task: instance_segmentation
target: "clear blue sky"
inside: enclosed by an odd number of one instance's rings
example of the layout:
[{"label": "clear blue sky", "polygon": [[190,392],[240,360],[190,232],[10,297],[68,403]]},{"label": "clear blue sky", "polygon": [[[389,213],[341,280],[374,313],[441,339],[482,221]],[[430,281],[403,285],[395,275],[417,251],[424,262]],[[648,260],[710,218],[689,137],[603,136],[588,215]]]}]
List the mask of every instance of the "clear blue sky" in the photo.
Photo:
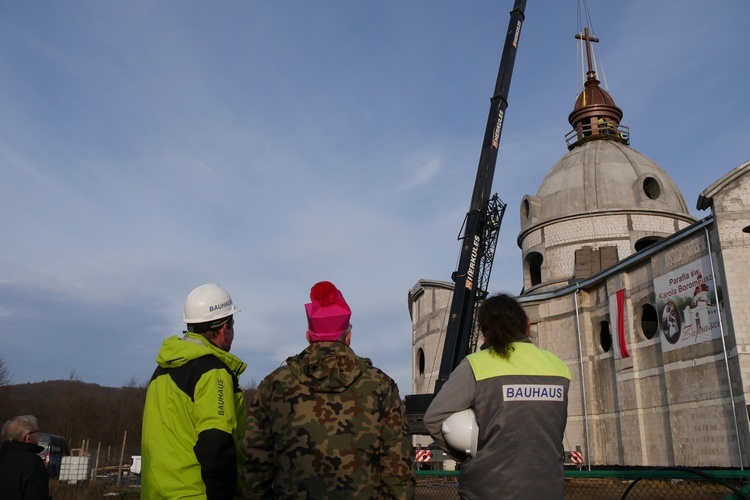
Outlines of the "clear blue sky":
[{"label": "clear blue sky", "polygon": [[[242,312],[236,316],[235,353],[250,365],[240,383],[257,381],[305,345],[305,304],[311,285],[324,278],[338,284],[353,309],[354,349],[396,378],[403,395],[411,393],[411,330],[406,295],[419,279],[449,280],[458,256],[457,236],[468,206],[512,0],[308,1],[131,1],[5,2],[0,7],[0,353],[16,383],[69,378],[111,386],[149,380],[162,339],[180,332],[184,298],[194,286],[215,281],[227,289]],[[623,123],[631,128],[632,147],[653,159],[674,178],[692,209],[701,190],[750,157],[748,134],[750,63],[750,4],[745,0],[630,0],[623,2],[590,0],[590,7],[601,79],[624,112]],[[517,244],[520,198],[535,192],[544,176],[566,152],[567,117],[581,88],[581,69],[575,37],[579,24],[576,0],[528,0],[493,188],[508,205],[493,270],[490,291],[521,291],[521,256]]]}]

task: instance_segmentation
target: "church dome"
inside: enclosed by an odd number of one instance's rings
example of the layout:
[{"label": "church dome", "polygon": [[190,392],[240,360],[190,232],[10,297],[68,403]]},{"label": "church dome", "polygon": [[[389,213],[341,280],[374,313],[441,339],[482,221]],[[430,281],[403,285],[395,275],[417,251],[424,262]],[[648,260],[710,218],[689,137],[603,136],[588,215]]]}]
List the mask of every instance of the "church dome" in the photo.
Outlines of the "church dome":
[{"label": "church dome", "polygon": [[602,88],[593,68],[591,43],[599,41],[585,30],[583,34],[575,37],[585,42],[588,65],[587,79],[568,120],[573,129],[565,136],[569,152],[556,163],[543,180],[535,196],[525,195],[521,203],[521,228],[517,242],[522,251],[524,270],[524,293],[534,293],[551,290],[591,276],[632,254],[646,248],[684,228],[696,220],[689,213],[683,196],[672,178],[652,160],[630,147],[630,130],[620,122],[624,114],[609,93]]},{"label": "church dome", "polygon": [[660,212],[667,213],[676,218],[692,221],[685,201],[679,189],[669,175],[653,161],[634,149],[617,141],[599,140],[587,142],[567,153],[548,173],[542,182],[533,200],[525,199],[524,203],[528,204],[533,201],[536,209],[532,210],[527,206],[522,206],[522,233],[535,226],[564,218],[593,215],[606,212]]}]

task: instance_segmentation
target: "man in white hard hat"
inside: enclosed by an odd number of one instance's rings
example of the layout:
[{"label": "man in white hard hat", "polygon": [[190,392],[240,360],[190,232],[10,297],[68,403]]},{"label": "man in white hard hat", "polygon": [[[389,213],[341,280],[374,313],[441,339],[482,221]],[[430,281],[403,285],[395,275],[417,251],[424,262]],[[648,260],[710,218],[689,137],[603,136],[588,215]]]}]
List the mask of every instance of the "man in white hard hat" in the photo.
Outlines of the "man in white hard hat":
[{"label": "man in white hard hat", "polygon": [[175,335],[165,340],[156,359],[158,365],[148,386],[142,428],[142,452],[141,497],[145,499],[162,499],[191,497],[212,499],[241,497],[241,469],[245,459],[240,447],[245,425],[245,403],[238,380],[247,365],[229,352],[234,338],[234,314],[239,312],[228,293],[218,285],[211,283],[196,288],[189,294],[185,304],[184,317],[187,329],[182,337]]}]

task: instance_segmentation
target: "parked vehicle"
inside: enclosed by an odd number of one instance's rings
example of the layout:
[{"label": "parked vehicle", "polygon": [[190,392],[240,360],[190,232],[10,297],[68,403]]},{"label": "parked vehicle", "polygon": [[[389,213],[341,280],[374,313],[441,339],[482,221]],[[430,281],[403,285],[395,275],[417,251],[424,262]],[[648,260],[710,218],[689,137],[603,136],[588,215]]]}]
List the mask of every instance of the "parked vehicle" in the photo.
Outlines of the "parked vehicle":
[{"label": "parked vehicle", "polygon": [[62,458],[64,456],[70,456],[69,446],[66,438],[57,435],[46,433],[39,433],[39,446],[43,446],[44,450],[38,454],[44,461],[47,467],[49,476],[54,478],[59,477]]}]

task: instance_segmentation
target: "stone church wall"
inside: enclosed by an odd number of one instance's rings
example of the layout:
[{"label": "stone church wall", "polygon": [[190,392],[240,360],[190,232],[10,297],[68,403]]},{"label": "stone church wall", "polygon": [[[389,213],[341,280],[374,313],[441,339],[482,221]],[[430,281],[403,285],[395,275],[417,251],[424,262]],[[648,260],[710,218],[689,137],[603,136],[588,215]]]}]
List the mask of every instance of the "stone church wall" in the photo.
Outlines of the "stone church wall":
[{"label": "stone church wall", "polygon": [[[678,465],[730,467],[738,465],[735,427],[729,405],[729,392],[721,339],[662,353],[660,335],[648,340],[640,326],[641,312],[646,305],[656,306],[653,278],[696,260],[707,253],[704,234],[698,235],[635,266],[609,276],[603,282],[584,290],[537,302],[530,296],[521,299],[534,325],[535,342],[541,347],[554,352],[569,364],[573,376],[569,396],[569,416],[565,442],[566,450],[581,445],[593,465],[634,465],[655,466]],[[626,291],[625,313],[626,339],[631,357],[615,360],[611,346],[605,351],[602,340],[602,326],[610,327],[610,335],[614,332],[609,310],[609,296],[623,287]],[[581,351],[577,351],[579,330]],[[576,316],[576,298],[578,303],[578,320]]]}]

